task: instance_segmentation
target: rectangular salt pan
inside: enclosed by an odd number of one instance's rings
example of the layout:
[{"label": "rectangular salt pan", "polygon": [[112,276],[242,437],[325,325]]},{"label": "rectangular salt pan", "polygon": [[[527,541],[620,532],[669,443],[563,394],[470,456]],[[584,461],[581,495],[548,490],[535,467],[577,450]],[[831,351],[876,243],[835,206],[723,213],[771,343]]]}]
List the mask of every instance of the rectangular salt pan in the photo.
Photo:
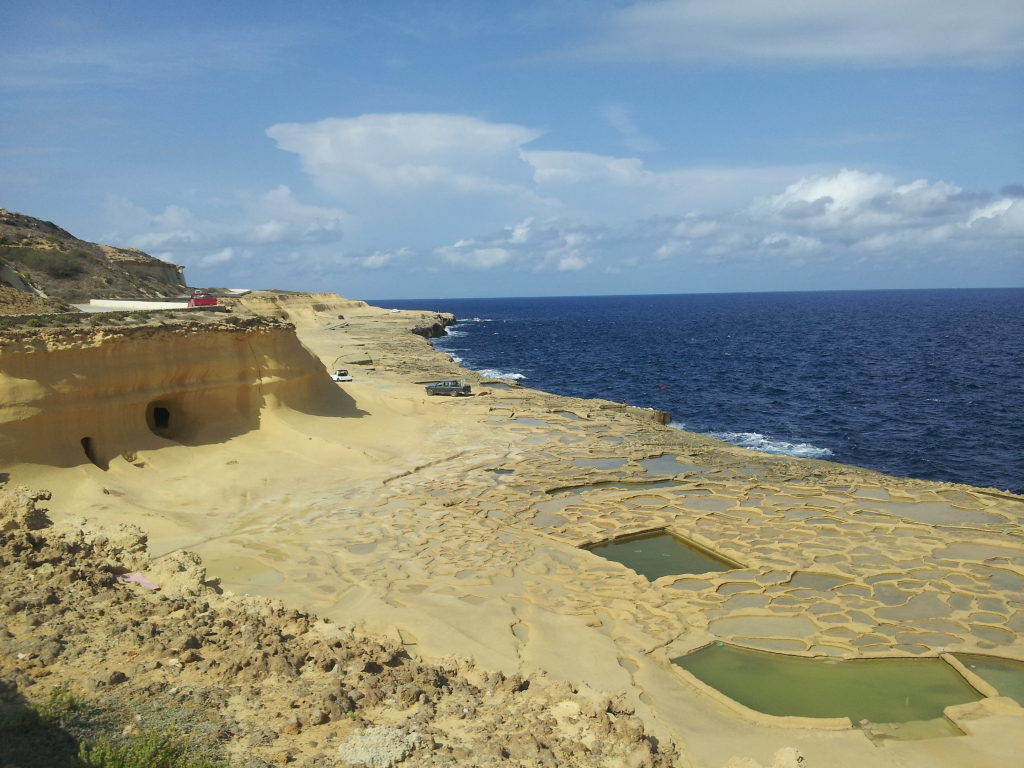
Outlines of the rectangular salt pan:
[{"label": "rectangular salt pan", "polygon": [[659,531],[615,540],[586,548],[591,552],[621,564],[652,581],[664,576],[729,571],[734,565],[707,552],[689,544],[667,532]]},{"label": "rectangular salt pan", "polygon": [[771,715],[822,718],[848,717],[855,725],[864,719],[874,723],[894,723],[940,719],[946,706],[979,700],[981,696],[951,667],[940,659],[868,659],[843,661],[789,656],[716,644],[672,661],[727,696],[751,709]]}]

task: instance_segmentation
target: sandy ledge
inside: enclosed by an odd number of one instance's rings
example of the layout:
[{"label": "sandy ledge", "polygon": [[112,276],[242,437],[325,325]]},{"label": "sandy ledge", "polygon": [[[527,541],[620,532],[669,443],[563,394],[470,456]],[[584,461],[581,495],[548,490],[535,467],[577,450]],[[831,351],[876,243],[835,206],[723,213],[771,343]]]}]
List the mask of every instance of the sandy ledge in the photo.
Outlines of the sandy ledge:
[{"label": "sandy ledge", "polygon": [[[425,666],[453,656],[510,679],[540,674],[582,690],[621,695],[663,752],[670,765],[719,768],[736,755],[768,765],[779,748],[796,747],[810,766],[1011,766],[1024,747],[1023,709],[1002,698],[958,716],[968,735],[919,741],[875,739],[859,728],[833,730],[745,715],[687,681],[668,660],[714,640],[788,653],[845,657],[930,656],[964,651],[1024,659],[1024,499],[997,491],[893,477],[834,463],[759,454],[661,425],[652,412],[530,390],[489,386],[409,331],[445,322],[431,313],[393,313],[331,295],[260,292],[235,301],[231,319],[209,320],[207,329],[152,323],[142,328],[95,329],[73,339],[55,330],[5,332],[0,339],[0,444],[10,482],[53,491],[49,515],[58,523],[85,517],[91,527],[131,523],[147,531],[155,566],[194,551],[222,591],[279,601],[289,610],[314,613],[355,636],[375,636]],[[743,565],[742,570],[648,580],[579,546],[652,528],[666,529]],[[420,382],[451,376],[467,378],[477,395],[470,398],[428,398]],[[606,488],[550,495],[560,487],[675,478],[675,486]],[[169,408],[172,432],[151,429],[154,402]],[[325,369],[348,368],[356,381],[333,385]],[[660,456],[677,456],[648,472],[641,462]],[[81,439],[89,436],[93,461],[85,457]]]}]

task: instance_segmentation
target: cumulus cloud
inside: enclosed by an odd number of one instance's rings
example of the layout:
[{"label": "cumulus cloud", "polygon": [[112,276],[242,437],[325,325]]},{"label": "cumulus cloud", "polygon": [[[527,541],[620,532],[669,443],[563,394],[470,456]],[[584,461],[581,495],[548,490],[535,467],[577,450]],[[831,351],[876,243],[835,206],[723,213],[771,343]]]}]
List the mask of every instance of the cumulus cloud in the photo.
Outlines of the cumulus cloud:
[{"label": "cumulus cloud", "polygon": [[472,116],[445,114],[399,114],[367,114],[352,118],[331,118],[308,124],[278,124],[267,129],[267,135],[276,141],[279,148],[299,155],[304,169],[327,190],[343,196],[368,186],[394,193],[413,192],[426,188],[439,187],[465,193],[512,191],[529,178],[520,156],[520,147],[540,136],[540,131],[513,124],[490,123]]},{"label": "cumulus cloud", "polygon": [[448,266],[482,270],[504,267],[516,270],[538,272],[547,270],[570,271],[582,270],[598,260],[597,242],[603,237],[603,230],[585,225],[577,221],[554,220],[538,224],[531,217],[523,221],[485,236],[469,240],[461,240],[452,245],[436,248],[434,252]]},{"label": "cumulus cloud", "polygon": [[1024,199],[968,194],[950,182],[919,180],[903,183],[888,175],[843,169],[835,173],[804,176],[774,194],[761,196],[733,211],[717,214],[691,211],[682,215],[641,218],[623,226],[594,225],[573,218],[527,219],[483,237],[462,240],[435,251],[448,267],[526,271],[574,271],[598,268],[616,272],[661,263],[714,264],[770,261],[780,267],[832,262],[850,264],[874,260],[920,264],[960,255],[999,254],[1001,258],[1019,258],[1024,244]]},{"label": "cumulus cloud", "polygon": [[941,64],[984,65],[1018,62],[1024,57],[1024,6],[1017,0],[859,0],[855,2],[824,2],[817,0],[652,0],[633,4],[609,13],[601,37],[576,52],[589,57],[652,60],[663,59],[735,63],[757,61],[822,64],[883,65]]},{"label": "cumulus cloud", "polygon": [[[543,131],[511,123],[494,123],[462,114],[393,114],[365,114],[358,117],[274,125],[266,131],[281,149],[297,154],[304,169],[320,188],[337,199],[368,229],[386,230],[406,238],[428,235],[445,240],[459,239],[468,227],[475,225],[486,232],[531,215],[546,218],[558,216],[623,224],[637,218],[671,214],[696,205],[711,209],[740,206],[750,195],[769,192],[809,168],[777,167],[692,168],[652,170],[641,159],[567,150],[540,150],[530,147]],[[609,114],[627,130],[628,113],[615,107]],[[407,225],[406,211],[412,202],[417,219],[415,227]]]},{"label": "cumulus cloud", "polygon": [[386,267],[393,267],[408,257],[412,255],[412,251],[407,248],[401,248],[395,251],[376,251],[365,256],[356,258],[356,263],[365,269],[373,270],[382,269]]},{"label": "cumulus cloud", "polygon": [[307,262],[312,269],[328,264],[354,264],[376,269],[392,260],[383,256],[351,257],[344,253],[342,243],[350,215],[342,209],[308,205],[297,200],[288,186],[281,186],[251,198],[234,200],[225,210],[224,202],[201,204],[206,214],[201,217],[185,206],[169,205],[162,212],[154,214],[122,197],[112,197],[107,202],[107,211],[114,228],[103,238],[112,244],[137,248],[191,268],[189,274],[234,271],[243,278],[246,269],[256,265],[260,268],[275,269],[298,260]]},{"label": "cumulus cloud", "polygon": [[919,179],[902,185],[889,175],[845,169],[833,174],[809,176],[796,180],[779,193],[758,198],[741,211],[714,218],[693,214],[681,219],[650,256],[657,261],[681,255],[690,257],[739,260],[757,257],[852,259],[883,255],[899,259],[918,259],[921,253],[939,258],[954,252],[981,252],[1002,250],[1010,239],[1024,240],[1024,200],[1009,197],[988,201],[987,195],[970,195],[952,183]]},{"label": "cumulus cloud", "polygon": [[342,207],[304,204],[285,186],[226,205],[216,201],[217,215],[176,204],[154,215],[124,200],[111,200],[110,212],[117,225],[111,241],[169,255],[170,259],[209,273],[246,275],[254,266],[310,276],[374,270],[572,273],[657,268],[669,270],[697,264],[769,262],[777,265],[882,260],[910,265],[936,259],[968,260],[982,254],[1012,260],[1024,252],[1024,199],[1011,184],[1000,195],[970,192],[947,180],[908,180],[877,172],[794,167],[648,168],[642,159],[560,149],[531,149],[539,130],[466,116],[399,114],[275,126],[268,131],[283,148],[297,153],[325,199],[342,202]]}]

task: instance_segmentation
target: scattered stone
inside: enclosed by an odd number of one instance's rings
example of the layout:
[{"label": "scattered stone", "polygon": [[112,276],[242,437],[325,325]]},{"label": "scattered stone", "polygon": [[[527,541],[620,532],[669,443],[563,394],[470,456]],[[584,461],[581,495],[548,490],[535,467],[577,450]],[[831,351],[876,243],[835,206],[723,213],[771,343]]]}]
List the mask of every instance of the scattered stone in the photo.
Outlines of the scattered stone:
[{"label": "scattered stone", "polygon": [[418,739],[417,735],[405,733],[402,729],[391,726],[376,726],[360,732],[339,746],[339,755],[350,763],[357,764],[361,763],[374,768],[388,768],[402,761],[411,754]]}]

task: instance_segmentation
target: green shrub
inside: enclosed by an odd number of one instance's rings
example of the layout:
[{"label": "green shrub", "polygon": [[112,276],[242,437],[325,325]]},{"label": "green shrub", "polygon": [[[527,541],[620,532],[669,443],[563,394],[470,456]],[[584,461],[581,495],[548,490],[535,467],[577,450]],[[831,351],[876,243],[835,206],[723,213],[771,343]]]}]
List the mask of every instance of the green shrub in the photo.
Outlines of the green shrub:
[{"label": "green shrub", "polygon": [[39,318],[33,317],[26,321],[26,325],[30,327],[41,327],[46,324]]},{"label": "green shrub", "polygon": [[51,688],[49,701],[39,704],[30,704],[8,713],[0,723],[0,733],[21,733],[51,725],[60,726],[82,709],[82,702],[74,693],[64,688]]},{"label": "green shrub", "polygon": [[101,739],[92,747],[85,744],[81,745],[78,757],[79,764],[84,768],[220,768],[226,764],[190,756],[187,742],[180,740],[172,729],[165,731],[151,731],[132,737],[127,743],[116,745],[106,739]]},{"label": "green shrub", "polygon": [[19,259],[22,263],[30,269],[44,273],[56,279],[69,279],[77,276],[85,272],[85,254],[81,252],[64,252],[44,249],[25,248],[17,250],[22,252],[10,253],[15,249],[9,249],[7,256]]}]

